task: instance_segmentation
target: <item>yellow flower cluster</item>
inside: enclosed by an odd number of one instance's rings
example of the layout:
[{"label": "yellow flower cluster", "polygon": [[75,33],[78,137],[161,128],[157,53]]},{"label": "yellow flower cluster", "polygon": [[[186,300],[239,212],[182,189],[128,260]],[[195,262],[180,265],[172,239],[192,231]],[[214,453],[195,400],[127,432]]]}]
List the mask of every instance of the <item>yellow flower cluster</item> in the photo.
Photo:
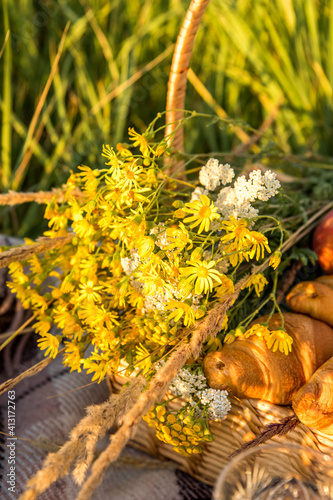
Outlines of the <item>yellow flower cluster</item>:
[{"label": "yellow flower cluster", "polygon": [[[81,166],[78,173],[72,173],[64,187],[64,200],[60,204],[55,199],[46,206],[45,215],[49,228],[44,234],[50,238],[70,235],[73,239],[64,245],[10,266],[11,281],[8,285],[26,308],[31,308],[36,314],[35,328],[40,337],[38,343],[47,356],[55,357],[61,347],[65,347],[63,361],[71,370],[85,370],[92,375],[92,380],[100,381],[108,374],[117,372],[121,363],[128,364],[127,375],[137,368],[150,378],[155,363],[168,354],[184,335],[190,335],[191,328],[215,303],[234,291],[235,284],[248,273],[250,265],[263,259],[272,250],[256,219],[223,220],[215,203],[216,197],[204,194],[193,197],[196,184],[179,182],[178,189],[170,189],[170,179],[165,174],[161,156],[169,153],[166,141],[154,142],[153,124],[144,135],[129,129],[132,146],[118,145],[115,151],[110,145],[103,146],[102,156],[106,159],[105,168],[93,170],[87,166]],[[158,406],[146,415],[146,420],[157,429],[158,436],[184,454],[200,452],[199,442],[213,439],[207,425],[190,415],[167,413],[164,406]],[[259,272],[248,279],[243,294],[260,294],[269,281]],[[273,350],[290,348],[291,341],[280,330],[272,333],[266,342]],[[276,250],[269,263],[275,269],[279,263],[280,255]],[[226,315],[221,330],[227,329],[228,319]],[[209,348],[222,344],[217,338]],[[51,333],[51,325],[57,325],[58,331]],[[224,341],[233,341],[232,333]]]},{"label": "yellow flower cluster", "polygon": [[[237,269],[243,260],[260,259],[270,250],[267,239],[262,233],[249,229],[249,221],[231,216],[229,221],[222,221],[212,200],[204,194],[194,201],[185,201],[189,193],[183,192],[184,201],[175,200],[175,193],[167,190],[167,180],[156,159],[167,149],[164,141],[156,145],[150,145],[151,131],[141,135],[131,129],[128,134],[143,155],[136,155],[129,149],[119,144],[116,152],[108,145],[104,146],[102,154],[106,159],[106,169],[95,170],[82,166],[79,173],[71,175],[65,187],[65,200],[60,206],[55,199],[46,207],[45,216],[49,222],[49,230],[44,234],[50,238],[72,234],[72,241],[61,248],[48,251],[42,256],[34,256],[22,263],[13,263],[10,267],[13,282],[8,284],[25,305],[38,313],[35,327],[40,336],[39,345],[49,356],[56,357],[61,341],[65,342],[66,350],[64,361],[71,369],[79,370],[83,368],[93,373],[93,380],[101,380],[107,372],[116,371],[122,359],[132,366],[138,366],[145,372],[174,344],[182,328],[192,326],[218,300],[234,290],[235,273],[224,274],[229,265]],[[261,274],[253,276],[246,285],[259,295],[267,281]],[[49,332],[53,323],[62,330],[55,337]],[[88,346],[93,346],[93,351],[87,352]],[[48,276],[48,289],[44,283]],[[73,196],[80,190],[81,196]],[[28,266],[29,271],[24,270],[23,265]],[[275,266],[277,262],[275,257],[272,262]]]},{"label": "yellow flower cluster", "polygon": [[143,418],[149,426],[155,428],[157,436],[160,440],[173,446],[174,450],[182,455],[187,456],[203,452],[199,442],[211,442],[214,438],[208,426],[204,423],[202,419],[197,419],[191,414],[185,414],[183,410],[175,414],[168,412],[165,405],[157,405],[148,412]]}]

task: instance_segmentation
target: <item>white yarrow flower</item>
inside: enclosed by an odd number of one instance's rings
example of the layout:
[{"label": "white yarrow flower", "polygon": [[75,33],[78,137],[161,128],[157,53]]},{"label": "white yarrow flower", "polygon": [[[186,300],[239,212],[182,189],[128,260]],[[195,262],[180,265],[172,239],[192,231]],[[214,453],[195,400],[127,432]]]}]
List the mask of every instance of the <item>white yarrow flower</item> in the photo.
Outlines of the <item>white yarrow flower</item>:
[{"label": "white yarrow flower", "polygon": [[199,180],[202,185],[209,191],[213,191],[221,184],[225,185],[231,182],[235,174],[234,170],[230,166],[229,164],[221,165],[218,160],[213,158],[208,161],[204,167],[202,167],[199,173]]},{"label": "white yarrow flower", "polygon": [[137,252],[132,250],[131,253],[131,257],[129,258],[127,257],[121,258],[121,264],[124,271],[126,275],[130,275],[141,263],[140,257],[139,256]]},{"label": "white yarrow flower", "polygon": [[[181,396],[187,400],[191,406],[196,406],[196,418],[201,417],[205,406],[208,411],[208,418],[214,420],[220,420],[224,419],[231,408],[231,405],[227,398],[227,391],[223,391],[212,389],[208,387],[206,378],[202,372],[191,373],[188,369],[183,368],[172,381],[169,387],[170,393],[176,396]],[[163,365],[164,361],[159,363],[159,366]]]},{"label": "white yarrow flower", "polygon": [[248,181],[245,176],[238,177],[234,184],[234,187],[228,187],[222,188],[218,195],[215,205],[224,220],[229,220],[231,215],[237,219],[244,218],[252,218],[257,216],[259,211],[250,204],[256,200],[266,201],[277,194],[280,187],[280,183],[276,178],[276,174],[268,170],[263,176],[261,170],[254,170],[249,175]]}]

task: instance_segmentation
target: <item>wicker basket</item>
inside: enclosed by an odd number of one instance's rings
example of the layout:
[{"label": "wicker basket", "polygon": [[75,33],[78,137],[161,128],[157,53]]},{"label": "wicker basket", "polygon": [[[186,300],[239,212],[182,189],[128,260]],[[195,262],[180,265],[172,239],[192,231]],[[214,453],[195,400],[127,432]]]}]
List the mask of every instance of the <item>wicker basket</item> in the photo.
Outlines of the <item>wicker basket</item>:
[{"label": "wicker basket", "polygon": [[[210,429],[216,439],[211,443],[204,445],[204,451],[188,458],[181,455],[174,451],[171,446],[159,440],[156,436],[155,431],[142,420],[134,437],[130,442],[131,445],[156,457],[171,460],[178,464],[180,468],[194,477],[210,485],[214,484],[222,468],[228,461],[228,456],[234,451],[240,448],[243,444],[257,436],[267,424],[278,421],[293,414],[292,408],[288,407],[277,406],[267,402],[251,399],[240,400],[230,397],[232,408],[225,420],[221,422],[210,422]],[[172,63],[168,85],[166,121],[168,124],[165,134],[167,136],[174,131],[176,126],[175,122],[183,117],[187,76],[195,36],[209,0],[192,0],[178,37]],[[294,430],[290,432],[283,438],[284,442],[291,444],[300,444],[320,451],[333,457],[333,436],[328,436],[311,430],[302,424],[298,424]],[[176,130],[172,145],[174,150],[183,152],[183,131],[181,127]],[[177,161],[168,165],[167,169],[169,174],[177,171],[177,178],[185,177],[185,170],[182,162]],[[110,384],[112,392],[118,393],[127,379],[117,375],[112,379]],[[181,408],[182,404],[180,400],[175,400],[168,404],[170,409],[177,410]],[[281,438],[276,437],[272,439],[281,443]]]},{"label": "wicker basket", "polygon": [[[249,399],[239,400],[233,397],[228,396],[232,407],[226,419],[220,422],[210,422],[210,429],[215,438],[213,442],[203,446],[203,453],[193,455],[187,458],[174,451],[171,446],[161,441],[156,437],[155,430],[150,428],[143,420],[139,425],[135,435],[130,442],[132,446],[158,458],[171,460],[177,463],[180,468],[194,477],[210,485],[214,484],[222,468],[228,461],[228,456],[248,441],[252,439],[262,431],[263,427],[273,422],[277,422],[282,419],[293,414],[292,408],[275,405],[264,401]],[[298,424],[295,429],[282,438],[284,443],[299,444],[322,452],[333,457],[333,437],[310,429],[302,424]],[[112,392],[118,393],[127,379],[116,375],[111,381]],[[181,408],[182,404],[180,400],[174,400],[166,406],[171,410],[177,410]],[[281,442],[281,438],[275,437],[272,441]]]}]

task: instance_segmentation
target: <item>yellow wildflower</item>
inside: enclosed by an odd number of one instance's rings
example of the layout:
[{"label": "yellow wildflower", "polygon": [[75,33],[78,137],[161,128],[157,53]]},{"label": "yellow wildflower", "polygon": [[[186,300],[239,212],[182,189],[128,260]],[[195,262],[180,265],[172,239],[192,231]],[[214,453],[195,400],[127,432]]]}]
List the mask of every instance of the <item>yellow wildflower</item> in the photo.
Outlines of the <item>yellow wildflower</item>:
[{"label": "yellow wildflower", "polygon": [[150,168],[146,171],[146,175],[145,182],[152,185],[157,186],[158,182],[156,169],[152,168]]},{"label": "yellow wildflower", "polygon": [[119,165],[121,164],[114,151],[113,148],[108,145],[103,145],[102,151],[102,156],[107,158],[109,161],[105,164],[112,167],[109,170],[110,175],[113,171],[117,172],[119,171]]},{"label": "yellow wildflower", "polygon": [[280,352],[284,352],[287,356],[291,350],[291,346],[293,342],[293,338],[282,328],[271,332],[270,336],[266,339],[268,348],[275,352],[279,349]]},{"label": "yellow wildflower", "polygon": [[148,236],[141,236],[138,240],[136,244],[139,256],[142,258],[145,258],[150,256],[154,249],[155,245],[153,238]]},{"label": "yellow wildflower", "polygon": [[180,208],[176,210],[173,215],[174,215],[175,218],[183,219],[186,215],[186,212],[182,209],[184,208]]},{"label": "yellow wildflower", "polygon": [[171,424],[173,424],[177,422],[177,419],[175,415],[169,414],[167,417],[167,421]]},{"label": "yellow wildflower", "polygon": [[102,286],[95,285],[94,281],[88,279],[87,283],[84,283],[79,285],[79,289],[81,290],[78,300],[81,301],[86,300],[90,302],[101,301],[101,295],[97,292],[103,288]]},{"label": "yellow wildflower", "polygon": [[118,183],[117,187],[123,190],[128,189],[134,188],[136,190],[140,189],[138,182],[143,171],[142,167],[136,164],[136,160],[131,162],[123,165],[121,170],[117,179]]},{"label": "yellow wildflower", "polygon": [[97,187],[99,182],[97,178],[99,174],[99,170],[93,170],[89,167],[83,165],[78,167],[82,172],[83,173],[78,174],[82,180],[85,184],[85,190],[88,191],[94,192],[95,191]]},{"label": "yellow wildflower", "polygon": [[45,356],[49,356],[50,357],[55,358],[58,352],[59,348],[59,340],[57,336],[52,335],[48,333],[46,333],[39,339],[37,341],[41,350],[45,350],[46,348]]},{"label": "yellow wildflower", "polygon": [[143,295],[141,294],[139,290],[135,289],[134,287],[130,287],[128,294],[128,299],[129,303],[132,307],[136,307],[139,311],[143,308],[145,299]]},{"label": "yellow wildflower", "polygon": [[95,231],[93,226],[90,225],[86,219],[81,218],[80,220],[75,220],[72,225],[74,231],[80,238],[89,237],[93,235]]},{"label": "yellow wildflower", "polygon": [[273,267],[274,271],[277,268],[280,263],[281,259],[281,253],[279,252],[274,252],[274,253],[271,257],[269,263],[270,266]]},{"label": "yellow wildflower", "polygon": [[184,299],[185,299],[192,293],[193,289],[193,284],[190,283],[187,279],[183,278],[179,281],[177,288],[179,294],[178,297]]},{"label": "yellow wildflower", "polygon": [[52,319],[43,315],[41,315],[36,323],[34,323],[33,327],[37,333],[38,333],[42,336],[44,336],[50,331],[52,324]]},{"label": "yellow wildflower", "polygon": [[195,323],[195,319],[196,315],[194,310],[189,305],[184,302],[177,301],[172,299],[165,307],[165,309],[176,309],[172,311],[168,317],[169,320],[174,319],[175,322],[178,322],[184,314],[184,319],[183,321],[185,326],[189,326]]},{"label": "yellow wildflower", "polygon": [[29,279],[24,273],[23,267],[21,263],[19,262],[11,262],[8,267],[9,267],[9,274],[11,274],[16,284],[18,284],[22,285],[27,282],[29,281]]},{"label": "yellow wildflower", "polygon": [[193,228],[199,225],[198,234],[209,230],[210,224],[213,220],[220,218],[220,215],[216,213],[217,211],[217,207],[215,207],[213,202],[210,202],[209,198],[205,195],[200,195],[200,201],[196,200],[192,202],[186,203],[183,211],[193,215],[187,216],[184,220],[185,223],[191,223],[189,227]]},{"label": "yellow wildflower", "polygon": [[235,337],[240,338],[240,339],[244,338],[245,330],[245,328],[243,326],[239,325],[235,330]]},{"label": "yellow wildflower", "polygon": [[216,288],[216,294],[219,299],[221,299],[227,294],[233,293],[234,291],[234,284],[232,280],[222,273],[220,277],[221,281],[221,285],[217,287]]},{"label": "yellow wildflower", "polygon": [[177,248],[181,251],[189,244],[188,249],[191,249],[193,245],[190,239],[189,234],[186,228],[182,222],[179,222],[179,226],[175,227],[167,228],[166,232],[168,243],[168,245],[164,248],[169,250]]},{"label": "yellow wildflower", "polygon": [[261,324],[255,324],[249,329],[244,333],[245,338],[247,338],[254,335],[258,336],[260,338],[266,339],[270,334],[271,333],[269,329],[265,325]]},{"label": "yellow wildflower", "polygon": [[98,380],[99,384],[108,372],[114,371],[118,368],[119,364],[118,358],[114,353],[111,359],[110,356],[110,352],[105,352],[101,353],[93,352],[89,357],[83,360],[83,368],[86,369],[88,374],[94,372],[92,379],[92,381]]},{"label": "yellow wildflower", "polygon": [[191,256],[191,261],[198,261],[202,259],[203,253],[203,249],[199,247],[197,247],[192,251]]},{"label": "yellow wildflower", "polygon": [[135,365],[142,371],[144,375],[150,370],[152,363],[150,354],[148,350],[141,344],[136,347],[135,360]]},{"label": "yellow wildflower", "polygon": [[164,140],[162,140],[160,144],[158,144],[155,150],[155,154],[156,156],[160,156],[168,149],[168,145],[166,141]]},{"label": "yellow wildflower", "polygon": [[118,143],[116,146],[117,151],[119,152],[122,157],[131,157],[133,156],[130,150],[125,147],[122,143]]},{"label": "yellow wildflower", "polygon": [[139,148],[143,156],[149,156],[149,145],[147,140],[145,136],[138,133],[132,128],[129,128],[128,131],[130,139],[130,140],[134,141],[134,147],[139,146]]},{"label": "yellow wildflower", "polygon": [[106,328],[102,327],[99,327],[97,331],[96,330],[91,339],[91,344],[96,346],[96,347],[102,351],[107,351],[109,350],[116,345],[116,342],[114,342],[115,336],[115,332]]},{"label": "yellow wildflower", "polygon": [[243,243],[239,241],[237,243],[236,239],[235,241],[229,244],[222,247],[223,251],[226,255],[229,260],[230,264],[234,267],[239,263],[241,263],[244,259],[244,257],[247,262],[249,258],[249,250],[248,252],[249,245]]},{"label": "yellow wildflower", "polygon": [[223,343],[228,344],[229,344],[233,343],[236,339],[235,335],[235,331],[233,330],[229,330],[231,331],[227,332],[223,340]]},{"label": "yellow wildflower", "polygon": [[250,277],[249,279],[242,288],[242,289],[247,288],[254,286],[256,294],[259,298],[261,292],[266,284],[268,284],[268,282],[264,276],[262,274],[258,273]]},{"label": "yellow wildflower", "polygon": [[250,256],[251,260],[255,255],[256,260],[260,260],[259,259],[264,257],[264,253],[265,249],[270,253],[271,251],[268,245],[268,241],[266,237],[261,233],[256,231],[251,231],[249,234],[249,239],[252,245],[250,252]]},{"label": "yellow wildflower", "polygon": [[79,372],[80,374],[81,370],[81,355],[79,346],[75,343],[66,341],[65,344],[65,352],[63,360],[64,365],[70,367],[70,372],[71,372],[75,370]]},{"label": "yellow wildflower", "polygon": [[216,269],[212,269],[215,265],[214,261],[206,262],[208,261],[187,261],[190,267],[180,269],[182,276],[186,277],[186,281],[190,283],[195,282],[195,293],[198,294],[209,292],[211,292],[214,286],[213,279],[219,283],[223,283],[221,281],[221,275]]},{"label": "yellow wildflower", "polygon": [[88,325],[92,328],[98,327],[100,328],[104,326],[110,331],[115,325],[119,325],[118,319],[118,315],[112,311],[107,311],[103,305],[97,306],[91,302],[87,304],[83,304],[78,312],[78,316]]},{"label": "yellow wildflower", "polygon": [[244,219],[237,220],[234,216],[230,215],[230,221],[223,221],[221,224],[221,229],[226,231],[228,233],[220,239],[222,243],[226,243],[232,240],[236,242],[238,247],[243,247],[250,233],[247,228],[248,222]]}]

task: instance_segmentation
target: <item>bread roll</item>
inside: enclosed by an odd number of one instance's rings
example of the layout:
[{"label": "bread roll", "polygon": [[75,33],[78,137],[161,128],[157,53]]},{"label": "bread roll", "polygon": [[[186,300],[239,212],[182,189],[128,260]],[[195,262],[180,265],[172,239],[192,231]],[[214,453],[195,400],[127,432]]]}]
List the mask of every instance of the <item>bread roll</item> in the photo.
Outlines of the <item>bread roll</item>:
[{"label": "bread roll", "polygon": [[[297,391],[307,382],[315,371],[326,361],[333,356],[333,329],[326,324],[322,322],[300,314],[285,313],[284,317],[286,330],[293,339],[291,354],[286,355],[279,351],[273,352],[267,348],[266,341],[255,335],[248,338],[240,338],[231,344],[225,344],[222,350],[210,353],[204,358],[204,370],[209,386],[215,389],[226,389],[238,398],[256,398],[282,405],[289,405]],[[281,325],[281,317],[276,313],[269,322],[270,331],[279,329]],[[263,317],[256,320],[253,324],[266,322],[268,317]]]},{"label": "bread roll", "polygon": [[305,314],[325,322],[332,326],[333,326],[333,288],[318,281],[305,281],[296,285],[287,296],[287,303],[294,311]]},{"label": "bread roll", "polygon": [[327,361],[315,372],[307,383],[299,389],[293,399],[292,405],[295,412],[301,422],[307,426],[313,428],[326,434],[333,435],[333,357]]},{"label": "bread roll", "polygon": [[325,285],[328,286],[333,289],[333,275],[323,275],[315,280],[315,281]]}]

